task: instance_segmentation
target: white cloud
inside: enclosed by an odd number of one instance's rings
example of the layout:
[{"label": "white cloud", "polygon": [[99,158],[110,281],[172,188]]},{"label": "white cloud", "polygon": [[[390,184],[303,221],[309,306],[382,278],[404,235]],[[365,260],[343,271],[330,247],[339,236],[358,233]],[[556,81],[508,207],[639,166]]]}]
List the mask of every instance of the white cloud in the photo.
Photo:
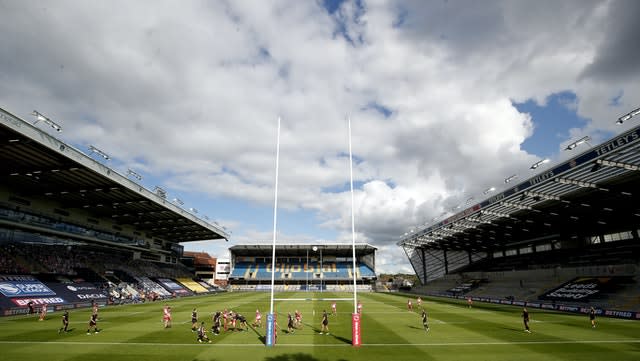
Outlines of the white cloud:
[{"label": "white cloud", "polygon": [[[640,94],[637,75],[608,74],[625,47],[606,45],[617,34],[632,34],[631,18],[618,25],[613,17],[630,5],[626,2],[523,2],[501,1],[475,3],[404,1],[369,1],[361,8],[349,1],[332,17],[316,2],[124,2],[93,3],[66,0],[47,5],[37,1],[1,2],[3,15],[0,63],[0,103],[21,115],[38,108],[63,124],[65,137],[77,142],[95,144],[125,164],[138,166],[177,190],[204,192],[208,198],[224,197],[265,206],[273,202],[276,118],[282,116],[280,175],[280,201],[283,208],[316,212],[323,227],[335,229],[341,239],[350,239],[350,197],[343,191],[348,178],[346,115],[352,116],[354,153],[359,160],[354,169],[355,180],[364,185],[356,190],[356,223],[360,238],[380,247],[380,265],[391,271],[394,260],[405,258],[394,241],[410,227],[427,222],[508,175],[526,170],[539,156],[521,151],[520,144],[532,134],[534,125],[528,114],[520,114],[510,102],[534,99],[542,105],[551,93],[567,90],[577,93],[576,111],[591,122],[571,135],[613,129],[611,97],[622,92],[620,110],[630,107]],[[268,230],[241,230],[238,239],[251,240]],[[311,234],[295,234],[295,239],[315,239]],[[375,106],[387,108],[390,114],[376,110]],[[625,62],[628,72],[635,64]]]}]

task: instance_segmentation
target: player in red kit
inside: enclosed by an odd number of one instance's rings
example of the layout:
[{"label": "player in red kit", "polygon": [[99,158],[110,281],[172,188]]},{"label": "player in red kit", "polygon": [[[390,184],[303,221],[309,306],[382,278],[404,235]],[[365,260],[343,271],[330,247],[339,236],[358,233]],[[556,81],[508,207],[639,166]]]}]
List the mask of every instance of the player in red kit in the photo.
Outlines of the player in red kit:
[{"label": "player in red kit", "polygon": [[261,322],[262,316],[260,311],[258,310],[260,309],[256,309],[255,319],[253,324],[255,328],[256,327],[262,327],[262,323]]},{"label": "player in red kit", "polygon": [[167,305],[165,305],[165,307],[163,309],[163,320],[164,328],[170,328],[171,326],[171,307]]},{"label": "player in red kit", "polygon": [[47,303],[44,303],[41,308],[40,311],[39,321],[44,321],[46,317],[47,313]]},{"label": "player in red kit", "polygon": [[223,328],[225,332],[228,330],[228,323],[229,313],[227,309],[225,308],[223,311],[222,315],[223,321]]},{"label": "player in red kit", "polygon": [[295,320],[295,327],[301,329],[302,329],[302,315],[300,311],[296,310],[295,310],[294,314]]}]

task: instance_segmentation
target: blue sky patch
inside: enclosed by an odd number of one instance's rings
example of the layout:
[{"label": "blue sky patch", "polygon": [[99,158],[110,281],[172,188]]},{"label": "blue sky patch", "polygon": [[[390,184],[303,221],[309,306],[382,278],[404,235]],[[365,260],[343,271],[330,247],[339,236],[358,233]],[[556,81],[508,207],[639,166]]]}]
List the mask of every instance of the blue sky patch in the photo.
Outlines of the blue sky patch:
[{"label": "blue sky patch", "polygon": [[617,107],[622,105],[620,101],[624,94],[624,90],[620,90],[617,94],[610,99],[610,101],[608,105],[613,107]]},{"label": "blue sky patch", "polygon": [[363,43],[364,39],[361,34],[357,34],[354,38],[347,30],[347,22],[352,21],[359,24],[361,16],[365,13],[365,7],[363,1],[359,0],[353,1],[355,12],[352,19],[347,19],[340,14],[337,14],[340,8],[347,0],[323,0],[322,5],[325,9],[336,21],[336,27],[333,34],[333,39],[340,37],[344,38],[347,42],[353,46],[356,46]]},{"label": "blue sky patch", "polygon": [[374,101],[368,104],[365,108],[366,109],[372,109],[382,114],[385,118],[389,118],[392,115],[393,111],[387,107]]},{"label": "blue sky patch", "polygon": [[529,153],[534,154],[540,157],[550,157],[558,151],[558,144],[566,141],[569,136],[569,130],[573,128],[579,128],[584,127],[588,120],[578,116],[575,109],[579,100],[573,92],[566,91],[549,95],[546,106],[541,106],[532,100],[522,103],[512,103],[520,113],[527,113],[531,115],[534,126],[533,135],[526,139],[522,145],[522,149]]},{"label": "blue sky patch", "polygon": [[323,7],[326,9],[329,14],[333,15],[340,7],[346,0],[323,0],[322,3]]},{"label": "blue sky patch", "polygon": [[404,7],[398,6],[397,10],[396,17],[393,22],[392,25],[394,28],[398,28],[402,27],[405,23],[408,16],[408,12]]}]

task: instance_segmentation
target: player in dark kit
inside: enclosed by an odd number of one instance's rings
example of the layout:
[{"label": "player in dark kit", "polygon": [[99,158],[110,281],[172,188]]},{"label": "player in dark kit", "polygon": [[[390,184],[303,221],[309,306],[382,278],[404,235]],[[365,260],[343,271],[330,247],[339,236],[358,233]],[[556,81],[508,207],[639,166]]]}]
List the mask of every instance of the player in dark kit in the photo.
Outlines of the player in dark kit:
[{"label": "player in dark kit", "polygon": [[192,332],[193,332],[197,331],[198,327],[198,321],[197,310],[194,308],[192,312],[191,318],[192,326]]},{"label": "player in dark kit", "polygon": [[234,331],[236,323],[239,323],[239,326],[243,326],[244,327],[244,331],[248,331],[248,326],[246,318],[242,315],[238,313],[235,313],[234,318]]},{"label": "player in dark kit", "polygon": [[219,311],[218,311],[214,314],[213,319],[212,332],[214,335],[218,335],[220,333],[221,321],[222,313]]},{"label": "player in dark kit", "polygon": [[27,304],[28,308],[28,314],[34,314],[35,312],[34,306],[34,302],[33,301],[29,301]]},{"label": "player in dark kit", "polygon": [[93,301],[92,302],[92,315],[95,315],[96,317],[96,321],[98,318],[98,304],[95,300]]},{"label": "player in dark kit", "polygon": [[524,325],[525,327],[525,332],[529,333],[531,332],[529,326],[529,314],[526,308],[527,307],[523,308],[522,316]]},{"label": "player in dark kit", "polygon": [[592,307],[591,307],[589,312],[589,316],[592,327],[593,328],[597,327],[596,326],[595,321],[596,313],[594,308]]},{"label": "player in dark kit", "polygon": [[328,320],[328,316],[325,309],[323,312],[321,324],[321,331],[318,333],[323,334],[323,332],[326,332],[327,336],[329,334],[329,330],[328,325],[329,321]]},{"label": "player in dark kit", "polygon": [[421,316],[424,330],[427,332],[429,331],[428,317],[426,312],[423,308]]},{"label": "player in dark kit", "polygon": [[287,329],[289,334],[294,333],[294,319],[292,316],[290,312],[289,312],[287,316],[288,318]]},{"label": "player in dark kit", "polygon": [[197,329],[198,335],[197,341],[201,343],[205,341],[209,343],[211,343],[211,341],[208,337],[206,333],[206,329],[205,324],[203,321]]},{"label": "player in dark kit", "polygon": [[63,332],[64,331],[65,333],[68,332],[69,316],[68,310],[67,312],[66,309],[62,316],[62,321],[63,327],[60,328],[58,332],[59,333]]},{"label": "player in dark kit", "polygon": [[92,329],[95,333],[99,333],[100,331],[97,327],[97,314],[92,314],[89,322],[89,326],[87,332],[87,334],[91,334]]}]

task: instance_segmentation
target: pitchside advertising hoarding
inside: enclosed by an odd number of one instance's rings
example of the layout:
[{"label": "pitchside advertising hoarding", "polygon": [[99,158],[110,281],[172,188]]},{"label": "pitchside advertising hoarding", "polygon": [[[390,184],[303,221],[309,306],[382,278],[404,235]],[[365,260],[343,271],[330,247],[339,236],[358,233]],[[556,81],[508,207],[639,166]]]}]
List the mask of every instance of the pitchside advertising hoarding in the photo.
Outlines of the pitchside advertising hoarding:
[{"label": "pitchside advertising hoarding", "polygon": [[[474,301],[493,303],[517,306],[526,306],[527,308],[531,308],[556,310],[565,312],[587,314],[591,308],[566,305],[555,303],[532,302],[517,300],[513,300],[495,299],[483,297],[469,297]],[[613,310],[597,308],[595,311],[597,315],[627,319],[640,320],[640,312],[620,310]],[[432,296],[460,299],[465,299],[469,296],[462,296],[447,294],[440,294],[433,293]]]},{"label": "pitchside advertising hoarding", "polygon": [[94,301],[102,305],[106,304],[108,296],[101,290],[92,284],[87,282],[76,282],[68,281],[67,283],[53,282],[42,282],[32,275],[0,275],[0,307],[5,315],[19,314],[27,312],[27,307],[30,302],[36,306],[46,305],[50,306],[54,310],[66,308],[83,307],[89,307]]},{"label": "pitchside advertising hoarding", "polygon": [[36,306],[43,305],[50,305],[67,303],[67,301],[57,295],[55,291],[51,289],[31,275],[0,275],[0,292],[3,296],[0,305],[4,310],[4,315],[24,313],[23,311],[9,310],[16,307],[25,308],[30,302]]},{"label": "pitchside advertising hoarding", "polygon": [[65,298],[71,303],[84,302],[89,304],[93,301],[101,303],[106,303],[108,297],[106,292],[87,282],[63,283],[52,283],[46,282],[47,285],[56,292],[56,294]]},{"label": "pitchside advertising hoarding", "polygon": [[26,297],[49,296],[55,295],[55,293],[41,282],[32,276],[26,275],[4,275],[0,277],[0,292],[6,297],[14,298],[15,297]]}]

